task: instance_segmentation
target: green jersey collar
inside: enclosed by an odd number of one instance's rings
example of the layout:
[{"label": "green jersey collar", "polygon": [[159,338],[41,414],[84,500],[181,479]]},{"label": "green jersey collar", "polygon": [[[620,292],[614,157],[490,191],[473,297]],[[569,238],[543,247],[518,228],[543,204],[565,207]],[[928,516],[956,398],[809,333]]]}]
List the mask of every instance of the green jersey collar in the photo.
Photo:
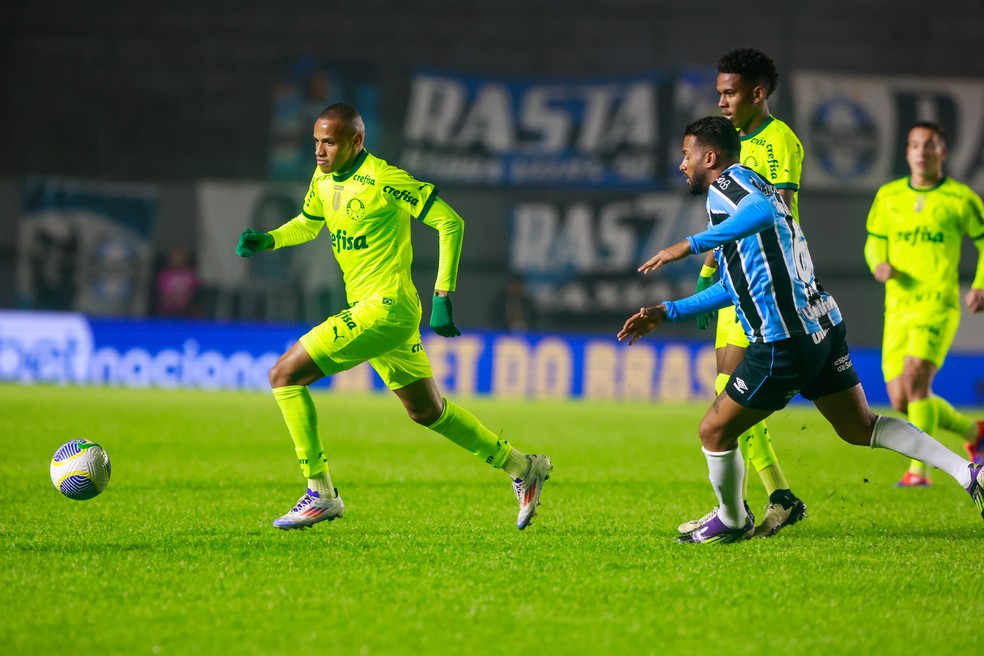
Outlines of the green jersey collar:
[{"label": "green jersey collar", "polygon": [[363,149],[353,162],[353,164],[348,171],[341,175],[332,173],[332,177],[335,182],[342,182],[348,179],[354,175],[366,159],[369,153],[366,149]]},{"label": "green jersey collar", "polygon": [[933,191],[937,189],[944,184],[947,179],[947,176],[943,175],[938,183],[934,185],[927,187],[917,187],[912,185],[911,176],[907,176],[906,179],[907,186],[912,190],[918,192],[928,192]]},{"label": "green jersey collar", "polygon": [[744,136],[740,136],[740,140],[743,141],[750,139],[762,132],[774,119],[770,114],[760,127],[754,132],[750,134]]}]

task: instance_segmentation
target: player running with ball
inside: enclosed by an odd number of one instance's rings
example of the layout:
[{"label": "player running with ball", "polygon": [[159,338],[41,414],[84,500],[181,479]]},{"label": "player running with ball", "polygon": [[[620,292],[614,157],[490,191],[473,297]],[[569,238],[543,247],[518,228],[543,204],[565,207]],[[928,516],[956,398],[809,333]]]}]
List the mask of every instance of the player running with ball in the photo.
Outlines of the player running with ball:
[{"label": "player running with ball", "polygon": [[308,489],[290,511],[272,523],[280,529],[300,528],[342,516],[345,507],[330,479],[324,448],[318,431],[317,414],[308,385],[367,361],[402,402],[411,419],[448,439],[510,476],[519,505],[517,528],[524,529],[534,517],[541,491],[553,467],[544,455],[525,455],[484,426],[469,412],[440,396],[420,337],[421,303],[411,278],[411,224],[415,219],[439,231],[439,264],[429,327],[444,338],[461,335],[453,321],[450,293],[455,289],[463,232],[463,219],[439,197],[437,188],[376,157],[364,149],[365,125],[355,108],[341,103],[328,107],[315,121],[313,132],[317,165],[300,215],[267,234],[246,229],[241,235],[235,252],[242,257],[311,241],[327,226],[334,255],[342,269],[349,307],[315,327],[280,357],[269,373],[273,394],[287,424]]}]

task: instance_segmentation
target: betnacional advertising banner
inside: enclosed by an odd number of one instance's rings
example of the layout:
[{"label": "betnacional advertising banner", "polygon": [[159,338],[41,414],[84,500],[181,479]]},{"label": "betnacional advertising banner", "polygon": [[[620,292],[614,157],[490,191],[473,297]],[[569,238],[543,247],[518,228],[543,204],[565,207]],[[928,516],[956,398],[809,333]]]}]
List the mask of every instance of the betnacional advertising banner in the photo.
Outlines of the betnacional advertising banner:
[{"label": "betnacional advertising banner", "polygon": [[[255,323],[213,323],[187,320],[157,321],[97,320],[75,313],[0,311],[0,382],[26,384],[90,385],[141,388],[220,390],[269,390],[268,370],[307,328],[304,324],[273,326]],[[452,340],[425,333],[423,340],[438,386],[449,395],[486,395],[498,398],[579,399],[649,402],[706,401],[714,397],[715,357],[713,343],[648,339],[630,347],[617,342],[613,336],[568,336],[491,332],[467,332]],[[951,353],[933,388],[958,406],[984,406],[984,371],[981,354]],[[343,392],[388,392],[367,363],[315,384],[315,389]],[[852,358],[872,404],[887,405],[880,369],[880,351],[876,349],[852,349]]]},{"label": "betnacional advertising banner", "polygon": [[850,76],[821,73],[798,73],[792,76],[795,111],[795,129],[805,148],[804,186],[832,191],[872,190],[888,181],[908,174],[905,156],[907,132],[916,120],[929,120],[939,123],[948,135],[948,155],[944,170],[958,180],[980,190],[984,186],[984,81],[973,79]]}]

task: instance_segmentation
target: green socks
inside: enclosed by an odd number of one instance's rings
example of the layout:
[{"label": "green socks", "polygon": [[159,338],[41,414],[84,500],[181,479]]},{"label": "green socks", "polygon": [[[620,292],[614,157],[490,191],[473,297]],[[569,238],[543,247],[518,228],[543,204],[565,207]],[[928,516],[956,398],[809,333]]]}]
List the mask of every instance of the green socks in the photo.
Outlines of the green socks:
[{"label": "green socks", "polygon": [[[482,424],[471,413],[444,398],[444,409],[438,420],[428,427],[496,468],[506,468],[507,473],[515,478],[519,478],[526,473],[525,470],[516,475],[508,469],[517,469],[518,459],[514,458],[507,468],[505,466],[513,449],[506,440],[498,437]],[[517,455],[522,456],[523,467],[527,467],[526,458],[517,452]]]},{"label": "green socks", "polygon": [[[298,385],[275,388],[271,390],[279,406],[295,447],[295,451],[304,476],[310,480],[322,475],[327,475],[328,470],[326,457],[317,428],[317,412],[307,386]],[[330,486],[330,480],[326,483]]]},{"label": "green socks", "polygon": [[975,423],[971,418],[955,409],[947,400],[942,397],[936,396],[930,396],[929,398],[935,406],[939,427],[959,435],[968,441],[975,439],[977,435],[977,428]]}]

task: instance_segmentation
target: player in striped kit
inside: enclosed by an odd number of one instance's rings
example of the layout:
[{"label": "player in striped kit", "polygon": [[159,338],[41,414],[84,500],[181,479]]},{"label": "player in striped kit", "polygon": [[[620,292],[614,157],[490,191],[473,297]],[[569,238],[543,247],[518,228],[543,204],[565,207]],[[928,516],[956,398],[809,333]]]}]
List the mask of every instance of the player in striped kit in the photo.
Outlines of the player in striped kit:
[{"label": "player in striped kit", "polygon": [[680,170],[685,174],[690,191],[696,195],[707,193],[708,229],[657,253],[638,270],[646,274],[692,254],[714,250],[722,278],[708,289],[681,300],[643,308],[626,321],[617,338],[632,344],[666,321],[680,321],[733,304],[750,342],[743,361],[703,418],[699,431],[710,480],[720,505],[700,526],[677,538],[682,543],[728,543],[749,538],[755,528],[743,502],[744,463],[738,447],[738,437],[751,426],[784,407],[796,393],[813,402],[842,439],[851,444],[887,449],[921,460],[951,475],[970,495],[984,518],[984,468],[960,457],[902,419],[874,415],[868,405],[848,351],[843,319],[835,301],[817,282],[806,240],[774,186],[750,169],[738,164],[741,145],[731,122],[721,117],[704,117],[686,128]]},{"label": "player in striped kit", "polygon": [[[795,221],[799,222],[798,197],[804,157],[802,144],[788,125],[771,114],[768,100],[777,88],[779,76],[775,63],[767,54],[746,47],[728,52],[719,59],[716,84],[721,112],[738,131],[741,145],[740,162],[760,175],[776,187]],[[756,528],[755,537],[769,537],[786,527],[802,520],[806,515],[806,505],[792,490],[777,457],[765,421],[753,426],[738,439],[743,458],[757,471],[769,498],[762,521]],[[732,305],[718,311],[715,335],[717,374],[714,391],[720,394],[743,358],[749,343]],[[717,266],[713,253],[708,253],[698,279],[697,292],[713,284]],[[690,532],[706,518],[683,522],[678,529],[680,533]],[[710,322],[710,315],[698,315],[698,327],[703,330]],[[748,473],[743,483],[747,499]]]}]

